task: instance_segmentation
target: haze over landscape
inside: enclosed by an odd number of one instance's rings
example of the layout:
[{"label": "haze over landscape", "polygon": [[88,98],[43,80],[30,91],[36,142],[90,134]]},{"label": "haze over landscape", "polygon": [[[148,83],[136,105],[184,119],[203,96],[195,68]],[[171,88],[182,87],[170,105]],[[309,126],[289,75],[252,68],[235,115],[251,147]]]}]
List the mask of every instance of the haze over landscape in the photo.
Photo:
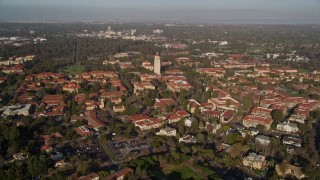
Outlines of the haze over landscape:
[{"label": "haze over landscape", "polygon": [[31,180],[132,180],[145,179],[168,180],[248,180],[261,179],[276,180],[281,179],[320,180],[320,0],[101,0],[0,0],[0,180],[22,179]]},{"label": "haze over landscape", "polygon": [[257,24],[320,24],[320,1],[316,0],[309,0],[305,1],[297,0],[272,0],[268,1],[256,0],[244,0],[240,1],[234,0],[228,0],[224,1],[218,0],[201,0],[197,1],[187,0],[179,0],[173,1],[165,0],[156,2],[152,0],[123,0],[119,1],[113,0],[106,1],[98,0],[89,1],[81,0],[70,0],[66,1],[58,0],[54,1],[32,0],[25,1],[21,0],[0,0],[0,20],[5,21],[103,21],[121,21],[126,22],[130,21],[139,22],[153,21],[154,22],[173,22],[216,23]]}]

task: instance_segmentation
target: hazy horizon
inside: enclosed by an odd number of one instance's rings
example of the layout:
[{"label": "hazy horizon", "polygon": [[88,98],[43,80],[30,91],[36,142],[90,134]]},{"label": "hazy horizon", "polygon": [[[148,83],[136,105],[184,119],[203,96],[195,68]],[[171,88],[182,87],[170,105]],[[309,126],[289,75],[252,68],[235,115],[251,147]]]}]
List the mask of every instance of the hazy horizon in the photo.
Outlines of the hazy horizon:
[{"label": "hazy horizon", "polygon": [[320,1],[316,0],[309,0],[304,2],[297,0],[270,0],[268,3],[261,0],[244,0],[240,2],[235,0],[227,0],[223,1],[219,0],[200,0],[196,2],[191,0],[177,0],[173,2],[166,0],[159,2],[151,0],[123,0],[119,1],[111,0],[107,1],[97,0],[88,1],[82,0],[69,0],[65,2],[61,0],[52,1],[30,0],[26,1],[20,0],[0,0],[0,21],[65,21],[69,22],[74,21],[116,21],[139,22],[149,21],[162,22],[182,22],[205,23],[266,24],[320,24]]}]

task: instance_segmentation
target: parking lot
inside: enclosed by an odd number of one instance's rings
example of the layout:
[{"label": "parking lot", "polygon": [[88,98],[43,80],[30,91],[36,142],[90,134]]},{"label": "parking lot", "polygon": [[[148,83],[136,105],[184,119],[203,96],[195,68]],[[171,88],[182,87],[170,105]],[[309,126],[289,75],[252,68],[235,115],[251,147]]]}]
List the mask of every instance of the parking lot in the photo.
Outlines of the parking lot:
[{"label": "parking lot", "polygon": [[150,145],[148,143],[139,141],[135,139],[130,139],[132,140],[122,141],[118,141],[109,143],[109,146],[112,151],[118,159],[123,160],[127,158],[134,158],[139,156],[143,154],[148,154],[149,152]]},{"label": "parking lot", "polygon": [[73,145],[67,144],[63,147],[62,147],[60,151],[66,156],[78,155],[79,156],[85,155],[91,158],[99,159],[102,161],[108,161],[108,157],[106,156],[104,151],[103,149],[98,142],[95,142],[95,141],[89,144],[81,143],[81,140],[78,145]]}]

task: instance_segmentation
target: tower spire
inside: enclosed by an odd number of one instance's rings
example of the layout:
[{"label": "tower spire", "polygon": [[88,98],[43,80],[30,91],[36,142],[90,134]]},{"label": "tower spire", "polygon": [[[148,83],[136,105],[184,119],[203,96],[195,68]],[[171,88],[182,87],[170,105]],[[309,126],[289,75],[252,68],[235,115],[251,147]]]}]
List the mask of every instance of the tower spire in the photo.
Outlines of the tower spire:
[{"label": "tower spire", "polygon": [[154,73],[160,76],[161,74],[161,60],[158,52],[157,52],[154,58]]}]

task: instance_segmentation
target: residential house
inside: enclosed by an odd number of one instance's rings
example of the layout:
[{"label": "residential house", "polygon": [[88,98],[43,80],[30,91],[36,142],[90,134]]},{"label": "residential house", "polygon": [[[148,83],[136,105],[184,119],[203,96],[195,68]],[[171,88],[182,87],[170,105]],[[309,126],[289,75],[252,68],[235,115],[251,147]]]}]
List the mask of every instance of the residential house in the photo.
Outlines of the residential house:
[{"label": "residential house", "polygon": [[6,81],[7,79],[7,77],[0,77],[0,84]]},{"label": "residential house", "polygon": [[193,120],[194,119],[188,118],[186,120],[185,118],[184,124],[185,126],[190,127],[191,127]]},{"label": "residential house", "polygon": [[113,92],[105,92],[101,94],[101,98],[108,99],[116,98],[120,98],[125,95],[124,92],[120,91],[117,91]]},{"label": "residential house", "polygon": [[140,78],[142,82],[151,82],[149,81],[157,79],[157,76],[156,75],[148,74],[140,74]]},{"label": "residential house", "polygon": [[206,122],[205,129],[206,131],[210,133],[215,133],[213,134],[217,133],[217,131],[221,128],[221,124],[217,123],[212,123]]},{"label": "residential house", "polygon": [[282,162],[281,164],[277,164],[275,168],[276,172],[277,172],[278,176],[285,177],[294,177],[298,179],[302,179],[306,178],[306,175],[302,172],[301,167],[295,166],[290,164],[286,162]]},{"label": "residential house", "polygon": [[13,74],[19,73],[23,73],[23,65],[16,65],[12,67],[7,67],[3,69],[2,70],[3,73],[7,74],[11,74],[15,73]]},{"label": "residential house", "polygon": [[271,84],[275,84],[278,82],[276,80],[271,78],[265,77],[258,77],[257,76],[256,81],[264,85]]},{"label": "residential house", "polygon": [[90,173],[88,175],[79,177],[79,180],[99,180],[99,174],[98,174],[94,172]]},{"label": "residential house", "polygon": [[196,71],[202,74],[206,74],[213,77],[220,78],[224,77],[224,76],[226,72],[223,68],[219,68],[218,67],[214,68],[198,68]]},{"label": "residential house", "polygon": [[280,67],[282,68],[278,68],[277,71],[281,73],[296,73],[299,71],[296,69],[294,69],[290,67]]},{"label": "residential house", "polygon": [[220,119],[221,115],[224,111],[214,110],[210,110],[206,109],[201,112],[202,116],[203,116],[207,118],[216,118]]},{"label": "residential house", "polygon": [[183,72],[180,70],[167,70],[163,73],[165,74],[170,75],[183,75]]},{"label": "residential house", "polygon": [[289,97],[282,99],[282,103],[283,101],[287,107],[292,108],[301,103],[307,102],[308,99],[303,97]]},{"label": "residential house", "polygon": [[176,129],[168,127],[166,127],[160,130],[160,131],[156,133],[156,135],[165,136],[174,136],[175,138],[176,134]]},{"label": "residential house", "polygon": [[216,91],[217,93],[219,98],[223,97],[232,96],[230,94],[225,91],[218,88],[218,87],[214,85],[210,85],[206,87],[206,91],[213,90],[211,91]]},{"label": "residential house", "polygon": [[155,86],[150,82],[135,82],[134,85],[134,93],[137,94],[138,94],[146,90],[155,90]]},{"label": "residential house", "polygon": [[42,152],[43,151],[46,151],[48,153],[52,152],[53,148],[51,145],[45,145],[41,147]]},{"label": "residential house", "polygon": [[189,143],[196,143],[196,140],[194,136],[189,134],[186,134],[182,136],[179,138],[179,144],[180,142]]},{"label": "residential house", "polygon": [[145,61],[143,62],[142,63],[142,67],[151,71],[153,71],[154,67],[149,61]]},{"label": "residential house", "polygon": [[255,138],[255,143],[266,146],[270,144],[271,142],[271,138],[267,136],[263,135],[257,135]]},{"label": "residential house", "polygon": [[293,114],[290,116],[289,121],[293,121],[304,124],[311,111],[318,109],[319,109],[320,105],[320,101],[313,100],[309,100],[309,101],[298,104],[296,108],[294,110]]},{"label": "residential house", "polygon": [[75,128],[75,130],[77,133],[79,135],[83,138],[90,137],[88,136],[93,136],[94,132],[89,130],[86,126],[82,126]]},{"label": "residential house", "polygon": [[298,125],[294,123],[286,122],[288,123],[278,123],[277,126],[277,130],[289,133],[295,133],[299,131]]},{"label": "residential house", "polygon": [[295,137],[291,136],[284,136],[282,139],[283,144],[296,146],[297,147],[301,147],[302,143],[302,139],[300,138]]},{"label": "residential house", "polygon": [[197,109],[199,112],[199,113],[204,109],[202,105],[194,99],[190,99],[188,102],[187,108],[191,113],[195,113]]},{"label": "residential house", "polygon": [[124,180],[126,175],[128,175],[132,173],[133,173],[133,169],[126,167],[116,172],[109,175],[104,178],[106,180]]},{"label": "residential house", "polygon": [[81,87],[80,85],[73,83],[67,83],[69,84],[65,84],[63,87],[63,91],[66,91],[70,93],[78,93],[78,92]]},{"label": "residential house", "polygon": [[28,157],[28,155],[27,155],[22,152],[18,153],[13,154],[13,159],[17,161],[23,161],[27,159]]},{"label": "residential house", "polygon": [[124,106],[123,105],[119,105],[117,106],[113,106],[113,112],[118,113],[124,112],[126,110]]},{"label": "residential house", "polygon": [[67,163],[63,160],[59,160],[61,161],[57,161],[55,164],[55,168],[63,168],[67,166],[69,164]]},{"label": "residential house", "polygon": [[236,112],[237,111],[228,109],[226,110],[221,114],[220,119],[221,123],[224,124],[231,122],[229,121],[232,120],[236,113]]},{"label": "residential house", "polygon": [[94,102],[93,100],[85,100],[86,111],[87,110],[93,110],[97,108],[97,106]]},{"label": "residential house", "polygon": [[86,98],[87,99],[85,94],[83,93],[81,94],[79,94],[75,95],[74,100],[79,104],[85,102]]},{"label": "residential house", "polygon": [[249,167],[256,169],[260,169],[261,170],[265,168],[266,166],[267,161],[265,160],[265,156],[261,155],[257,155],[256,153],[250,153],[249,155],[243,158],[243,165]]}]

